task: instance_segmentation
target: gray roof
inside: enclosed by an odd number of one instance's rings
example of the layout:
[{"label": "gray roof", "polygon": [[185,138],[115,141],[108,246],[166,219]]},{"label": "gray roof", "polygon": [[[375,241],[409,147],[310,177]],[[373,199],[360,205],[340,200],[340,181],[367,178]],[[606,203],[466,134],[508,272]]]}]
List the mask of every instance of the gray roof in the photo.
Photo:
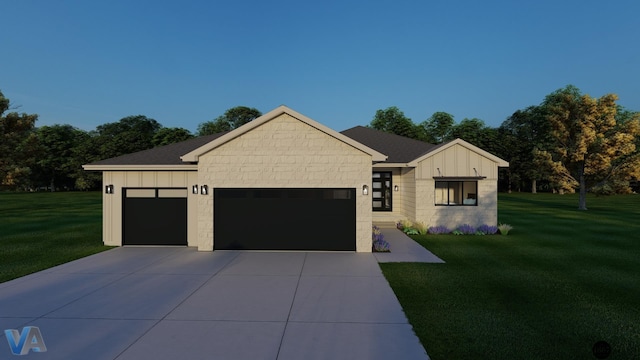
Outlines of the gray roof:
[{"label": "gray roof", "polygon": [[[388,156],[387,163],[407,163],[437,147],[431,144],[401,136],[361,126],[357,126],[340,132],[344,135],[360,143]],[[180,157],[206,144],[227,133],[223,132],[216,134],[198,137],[181,142],[154,148],[94,162],[87,165],[186,165]]]},{"label": "gray roof", "polygon": [[387,163],[407,163],[414,160],[432,150],[437,146],[435,145],[405,137],[362,126],[357,126],[340,132],[344,135],[373,149],[388,156]]},{"label": "gray roof", "polygon": [[193,138],[185,141],[158,147],[95,162],[87,165],[186,165],[180,157],[227,133],[227,132],[220,133]]}]

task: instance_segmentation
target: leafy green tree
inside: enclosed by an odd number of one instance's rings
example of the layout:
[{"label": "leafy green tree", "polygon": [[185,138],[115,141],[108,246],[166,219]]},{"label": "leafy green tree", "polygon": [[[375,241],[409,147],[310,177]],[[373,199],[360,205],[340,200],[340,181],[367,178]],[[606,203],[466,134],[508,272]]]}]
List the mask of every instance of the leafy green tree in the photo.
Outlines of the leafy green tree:
[{"label": "leafy green tree", "polygon": [[543,104],[547,109],[546,118],[551,127],[552,145],[549,149],[537,152],[537,163],[547,169],[558,186],[562,189],[572,191],[579,187],[579,210],[586,210],[586,192],[593,186],[623,181],[639,176],[640,161],[635,144],[640,133],[640,117],[636,116],[619,123],[616,118],[618,109],[616,102],[619,98],[614,94],[608,94],[596,99],[586,95],[582,95],[576,87],[570,85],[547,96]]},{"label": "leafy green tree", "polygon": [[97,127],[93,138],[95,147],[97,147],[100,159],[105,159],[148,149],[154,147],[153,139],[156,134],[163,126],[155,120],[142,115],[125,117],[117,122],[104,124]]},{"label": "leafy green tree", "polygon": [[153,146],[161,146],[179,142],[193,138],[193,135],[187,130],[183,128],[160,128],[154,135],[152,139]]},{"label": "leafy green tree", "polygon": [[435,112],[431,117],[420,124],[426,135],[426,141],[437,144],[450,140],[450,135],[453,129],[455,121],[453,115],[445,112]]},{"label": "leafy green tree", "polygon": [[504,144],[509,144],[502,153],[502,156],[510,162],[509,173],[511,182],[516,184],[519,191],[523,182],[530,183],[532,193],[537,193],[537,181],[543,177],[543,173],[539,167],[534,163],[534,155],[536,151],[548,148],[551,140],[550,135],[551,128],[549,124],[546,120],[544,107],[540,106],[531,106],[523,110],[518,110],[514,113],[502,123],[499,129],[499,143]]},{"label": "leafy green tree", "polygon": [[70,125],[54,125],[50,126],[44,126],[36,129],[36,134],[38,141],[38,154],[36,164],[33,170],[33,180],[38,186],[47,185],[53,192],[57,187],[74,188],[74,176],[79,169],[82,159],[78,159],[76,149],[86,136],[85,132]]},{"label": "leafy green tree", "polygon": [[10,102],[0,91],[0,185],[15,189],[29,187],[29,178],[31,174],[31,168],[34,163],[37,139],[34,133],[34,127],[37,120],[37,115],[21,114],[14,112],[7,112],[10,108]]},{"label": "leafy green tree", "polygon": [[261,112],[255,108],[251,108],[244,106],[236,106],[225,111],[225,113],[213,120],[199,124],[197,132],[198,136],[209,135],[232,130],[241,126],[261,116]]},{"label": "leafy green tree", "polygon": [[397,106],[393,106],[383,110],[381,109],[377,110],[375,115],[369,126],[375,129],[394,134],[420,140],[424,139],[418,126],[415,125],[410,118],[406,117],[402,111]]},{"label": "leafy green tree", "polygon": [[449,141],[458,138],[466,141],[487,151],[491,152],[494,145],[497,140],[497,131],[487,126],[482,120],[475,118],[470,119],[466,118],[459,123],[453,126],[449,134]]}]

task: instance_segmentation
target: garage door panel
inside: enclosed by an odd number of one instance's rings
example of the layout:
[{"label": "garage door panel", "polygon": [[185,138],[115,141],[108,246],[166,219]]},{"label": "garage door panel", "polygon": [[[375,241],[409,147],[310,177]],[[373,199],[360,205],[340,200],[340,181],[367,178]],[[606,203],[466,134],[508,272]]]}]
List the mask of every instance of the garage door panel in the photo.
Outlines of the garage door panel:
[{"label": "garage door panel", "polygon": [[[158,197],[162,192],[155,189],[125,189],[124,194],[123,229],[123,245],[187,245],[187,197]],[[165,195],[178,196],[184,193],[186,196],[186,190],[176,189],[180,191],[165,192]]]},{"label": "garage door panel", "polygon": [[355,251],[355,189],[214,189],[214,249],[296,250],[332,250]]}]

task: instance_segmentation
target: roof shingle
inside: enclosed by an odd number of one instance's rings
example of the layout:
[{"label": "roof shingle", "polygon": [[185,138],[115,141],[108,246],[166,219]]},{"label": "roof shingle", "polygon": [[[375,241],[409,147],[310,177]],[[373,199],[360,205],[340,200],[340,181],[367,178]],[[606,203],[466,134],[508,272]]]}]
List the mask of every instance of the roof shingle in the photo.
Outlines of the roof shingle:
[{"label": "roof shingle", "polygon": [[375,150],[388,156],[387,163],[408,163],[435,148],[437,146],[425,142],[393,134],[362,126],[357,126],[341,132],[342,134]]},{"label": "roof shingle", "polygon": [[177,143],[167,145],[124,155],[87,164],[92,166],[97,165],[187,165],[179,158],[183,155],[227,133],[225,132],[198,137]]},{"label": "roof shingle", "polygon": [[[434,149],[436,145],[389,133],[362,126],[357,126],[340,132],[344,135],[368,147],[388,156],[386,163],[407,163]],[[92,166],[101,165],[187,165],[180,157],[210,142],[227,133],[224,132],[195,138],[181,142],[124,155],[87,164]]]}]

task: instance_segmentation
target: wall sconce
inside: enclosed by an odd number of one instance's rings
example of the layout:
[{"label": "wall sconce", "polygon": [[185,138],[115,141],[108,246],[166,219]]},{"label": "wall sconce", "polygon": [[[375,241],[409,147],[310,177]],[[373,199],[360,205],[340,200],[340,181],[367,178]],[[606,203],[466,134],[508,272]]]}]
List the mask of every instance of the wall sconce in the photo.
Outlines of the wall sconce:
[{"label": "wall sconce", "polygon": [[208,193],[208,186],[206,185],[202,185],[200,188],[200,194],[203,195],[207,195]]},{"label": "wall sconce", "polygon": [[197,185],[193,185],[192,188],[192,194],[198,194],[198,185],[196,184]]},{"label": "wall sconce", "polygon": [[397,192],[399,191],[399,189],[398,185],[394,185],[394,191]]},{"label": "wall sconce", "polygon": [[369,189],[367,185],[363,185],[362,190],[362,194],[364,195],[368,195],[368,193]]},{"label": "wall sconce", "polygon": [[112,185],[106,185],[105,188],[105,193],[108,194],[113,194],[114,192],[114,186]]}]

